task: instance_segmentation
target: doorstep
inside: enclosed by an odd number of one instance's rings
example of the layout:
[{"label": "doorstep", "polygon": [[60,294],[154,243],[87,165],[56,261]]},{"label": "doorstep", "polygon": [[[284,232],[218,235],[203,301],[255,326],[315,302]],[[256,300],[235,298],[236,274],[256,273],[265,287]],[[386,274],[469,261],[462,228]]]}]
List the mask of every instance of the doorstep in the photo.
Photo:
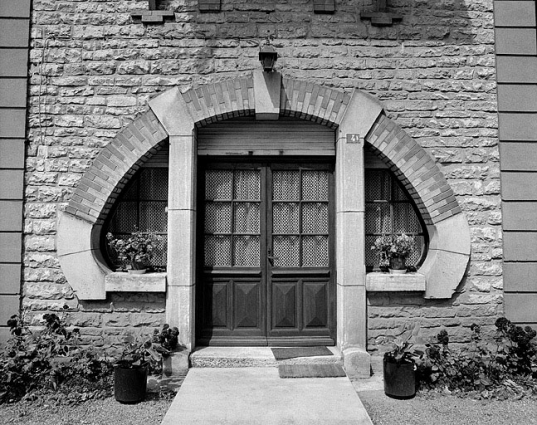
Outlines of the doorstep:
[{"label": "doorstep", "polygon": [[279,361],[275,359],[270,347],[198,347],[190,356],[190,361],[191,367],[200,368],[228,368],[251,367],[276,367],[283,364],[313,364],[342,363],[341,353],[337,347],[326,347],[334,354],[330,356],[301,357]]}]

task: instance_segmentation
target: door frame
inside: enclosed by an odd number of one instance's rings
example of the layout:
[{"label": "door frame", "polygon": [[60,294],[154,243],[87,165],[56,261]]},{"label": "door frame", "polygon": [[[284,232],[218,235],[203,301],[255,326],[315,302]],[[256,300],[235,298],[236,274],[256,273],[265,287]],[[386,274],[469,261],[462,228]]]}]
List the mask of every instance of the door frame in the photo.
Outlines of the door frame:
[{"label": "door frame", "polygon": [[[205,169],[212,167],[224,169],[233,169],[251,167],[261,168],[260,231],[260,260],[259,273],[245,269],[216,272],[215,276],[232,279],[233,274],[252,277],[261,275],[261,283],[260,304],[263,309],[261,316],[262,336],[244,336],[239,331],[237,336],[213,336],[203,332],[201,325],[203,321],[203,292],[200,285],[196,291],[195,304],[196,323],[195,336],[196,345],[229,346],[246,346],[250,345],[263,346],[294,346],[335,345],[337,325],[336,309],[337,301],[335,250],[336,229],[335,188],[335,157],[281,157],[267,156],[251,158],[232,156],[205,156],[198,158],[197,169],[197,200],[198,210],[196,232],[196,244],[197,284],[202,285],[204,280],[212,273],[203,267],[204,249],[204,227],[203,212],[205,199],[204,195]],[[314,267],[299,271],[289,271],[281,270],[274,273],[269,263],[267,249],[272,246],[272,200],[270,195],[272,171],[280,169],[298,169],[303,167],[314,169],[324,169],[329,171],[328,192],[328,255],[329,265],[323,272]],[[273,288],[272,284],[274,275],[280,278],[296,277],[298,273],[306,279],[319,279],[323,276],[328,276],[327,305],[327,326],[329,333],[323,336],[320,330],[317,335],[286,335],[284,330],[280,336],[273,334],[278,332],[272,331]],[[298,302],[299,308],[296,313],[297,318],[303,307]],[[296,286],[303,286],[304,281]]]}]

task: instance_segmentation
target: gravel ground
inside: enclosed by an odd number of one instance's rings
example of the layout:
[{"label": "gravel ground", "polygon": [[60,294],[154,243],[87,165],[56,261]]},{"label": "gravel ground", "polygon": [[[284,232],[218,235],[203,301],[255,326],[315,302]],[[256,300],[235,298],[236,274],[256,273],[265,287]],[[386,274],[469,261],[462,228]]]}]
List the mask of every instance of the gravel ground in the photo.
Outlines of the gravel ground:
[{"label": "gravel ground", "polygon": [[[537,400],[528,398],[505,401],[484,401],[439,394],[418,395],[411,400],[398,400],[387,397],[381,389],[357,391],[374,424],[375,425],[433,424],[438,425],[528,425],[537,424]],[[102,400],[93,400],[74,406],[24,402],[8,405],[0,405],[0,424],[49,425],[100,425],[104,424],[123,425],[160,425],[173,399],[160,399],[155,395],[149,394],[146,401],[132,405],[118,403],[113,397]]]},{"label": "gravel ground", "polygon": [[526,398],[519,400],[497,401],[483,401],[446,395],[418,395],[414,398],[409,400],[399,400],[387,397],[384,392],[379,390],[358,392],[359,396],[367,411],[374,425],[428,424],[441,425],[510,425],[514,424],[523,425],[537,424],[537,403],[536,399]]},{"label": "gravel ground", "polygon": [[57,406],[35,403],[27,403],[23,402],[10,405],[0,405],[0,424],[4,425],[11,424],[38,425],[100,425],[104,424],[123,425],[160,425],[170,405],[173,400],[159,400],[149,395],[146,401],[136,404],[122,404],[116,401],[113,397],[102,400],[93,400],[74,406],[67,406],[63,405]]}]

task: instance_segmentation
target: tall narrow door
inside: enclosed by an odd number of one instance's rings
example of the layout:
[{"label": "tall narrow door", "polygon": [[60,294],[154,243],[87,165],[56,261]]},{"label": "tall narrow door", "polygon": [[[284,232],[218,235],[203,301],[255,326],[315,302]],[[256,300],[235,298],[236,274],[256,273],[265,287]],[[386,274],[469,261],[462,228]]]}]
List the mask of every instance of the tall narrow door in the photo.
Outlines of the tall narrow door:
[{"label": "tall narrow door", "polygon": [[225,345],[304,345],[335,344],[335,289],[333,279],[333,245],[332,166],[317,164],[306,165],[265,163],[249,164],[209,164],[205,165],[199,187],[204,189],[201,197],[199,273],[197,288],[197,326],[198,344]]}]

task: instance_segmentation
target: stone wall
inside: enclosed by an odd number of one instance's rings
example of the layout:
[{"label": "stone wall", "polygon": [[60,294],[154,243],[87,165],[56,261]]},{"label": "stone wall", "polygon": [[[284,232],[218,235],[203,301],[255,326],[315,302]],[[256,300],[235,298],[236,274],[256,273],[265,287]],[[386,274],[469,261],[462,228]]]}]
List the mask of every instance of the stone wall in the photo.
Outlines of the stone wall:
[{"label": "stone wall", "polygon": [[259,41],[270,35],[279,55],[277,69],[284,75],[350,91],[356,87],[382,100],[388,114],[434,156],[454,191],[468,219],[472,234],[472,259],[466,277],[453,299],[445,301],[432,301],[402,293],[370,294],[368,303],[370,348],[374,350],[377,337],[394,333],[403,323],[419,321],[425,335],[436,333],[442,326],[448,327],[456,342],[466,342],[472,322],[490,325],[502,309],[501,226],[494,59],[492,0],[440,0],[436,1],[390,0],[391,10],[403,16],[402,22],[386,27],[373,27],[369,20],[360,20],[360,11],[372,10],[371,1],[336,1],[336,13],[325,15],[314,14],[311,0],[247,1],[223,0],[220,13],[198,13],[196,0],[171,0],[166,7],[176,12],[174,18],[156,26],[133,23],[131,12],[148,7],[146,1],[75,1],[33,0],[30,63],[30,127],[26,172],[23,304],[37,320],[43,312],[69,306],[68,317],[96,340],[112,340],[127,327],[139,332],[158,325],[164,319],[165,297],[154,295],[114,295],[104,302],[79,302],[60,271],[55,252],[56,212],[64,207],[83,173],[104,145],[138,114],[146,111],[149,98],[175,85],[183,91],[197,84],[234,78],[258,68]]}]

